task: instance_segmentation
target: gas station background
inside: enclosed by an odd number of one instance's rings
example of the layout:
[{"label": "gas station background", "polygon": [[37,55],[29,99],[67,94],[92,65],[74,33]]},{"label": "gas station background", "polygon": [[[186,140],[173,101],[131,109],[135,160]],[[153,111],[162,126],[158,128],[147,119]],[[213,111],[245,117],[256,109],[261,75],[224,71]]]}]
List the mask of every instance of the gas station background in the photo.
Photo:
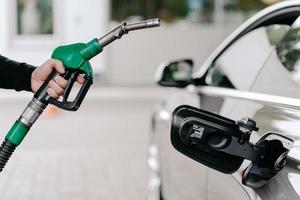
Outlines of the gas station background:
[{"label": "gas station background", "polygon": [[[35,124],[0,176],[0,200],[41,200],[71,199],[76,200],[111,199],[134,200],[147,199],[147,154],[151,124],[151,115],[156,105],[166,97],[172,97],[173,90],[156,87],[153,77],[158,66],[163,61],[184,58],[193,58],[197,70],[212,51],[228,34],[255,12],[277,1],[273,0],[0,0],[0,54],[15,60],[32,64],[38,66],[50,57],[54,48],[60,45],[78,42],[86,42],[96,37],[100,37],[124,20],[131,22],[156,17],[162,18],[162,26],[154,29],[135,32],[110,45],[92,61],[96,80],[78,112],[66,112],[51,106]],[[0,89],[0,140],[4,140],[5,134],[32,97],[32,93],[11,91]]]},{"label": "gas station background", "polygon": [[158,65],[163,61],[181,57],[194,58],[197,67],[199,67],[212,50],[233,30],[255,12],[279,0],[174,0],[80,0],[1,0],[0,13],[0,53],[10,58],[38,66],[51,56],[52,51],[57,45],[88,41],[92,38],[99,37],[123,20],[131,21],[157,17],[161,18],[163,22],[162,27],[151,32],[151,34],[144,32],[135,33],[134,37],[128,37],[107,48],[105,52],[92,60],[99,84],[112,85],[153,85],[153,76]]}]

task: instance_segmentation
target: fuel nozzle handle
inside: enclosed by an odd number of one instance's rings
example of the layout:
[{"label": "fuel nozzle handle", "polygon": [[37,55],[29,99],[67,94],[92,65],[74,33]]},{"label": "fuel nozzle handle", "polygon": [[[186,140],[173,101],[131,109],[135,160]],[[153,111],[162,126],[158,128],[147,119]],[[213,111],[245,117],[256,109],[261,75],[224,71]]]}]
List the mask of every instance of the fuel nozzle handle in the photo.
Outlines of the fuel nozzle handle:
[{"label": "fuel nozzle handle", "polygon": [[[57,47],[53,52],[52,57],[53,59],[60,60],[64,65],[65,69],[65,73],[63,76],[68,82],[61,100],[57,100],[50,97],[47,92],[49,82],[55,78],[59,73],[54,70],[48,78],[36,93],[31,101],[6,135],[5,139],[0,148],[0,172],[1,172],[15,149],[22,141],[32,126],[39,117],[48,104],[53,104],[63,109],[70,111],[75,111],[79,108],[89,89],[93,82],[93,71],[89,61],[91,59],[102,52],[103,48],[117,39],[119,39],[125,34],[131,31],[136,30],[155,27],[160,25],[160,19],[153,19],[145,21],[130,24],[124,23],[120,25],[99,39],[95,38],[87,43],[78,43],[67,45]],[[77,78],[80,74],[84,74],[85,81],[81,86],[75,98],[71,101],[68,100],[69,95]]]},{"label": "fuel nozzle handle", "polygon": [[102,37],[98,39],[98,42],[99,44],[102,48],[106,46],[117,39],[119,39],[125,34],[126,34],[131,31],[143,29],[156,27],[160,26],[160,19],[156,18],[157,19],[151,19],[144,21],[127,24],[126,22],[123,23]]}]

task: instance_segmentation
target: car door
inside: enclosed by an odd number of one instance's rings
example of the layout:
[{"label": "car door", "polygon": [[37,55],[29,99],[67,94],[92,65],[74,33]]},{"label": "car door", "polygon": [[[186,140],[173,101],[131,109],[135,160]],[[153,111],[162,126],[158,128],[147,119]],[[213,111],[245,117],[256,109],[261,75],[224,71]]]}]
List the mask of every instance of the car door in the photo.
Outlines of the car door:
[{"label": "car door", "polygon": [[[268,183],[264,186],[254,190],[248,187],[242,186],[243,171],[249,163],[245,162],[243,167],[236,173],[231,176],[210,169],[208,173],[208,199],[254,199],[258,198],[265,199],[299,199],[299,171],[298,167],[299,157],[299,146],[297,142],[300,136],[298,132],[300,127],[299,114],[300,102],[298,99],[300,95],[299,88],[299,65],[300,55],[299,51],[300,31],[300,18],[293,23],[292,27],[280,24],[275,24],[262,27],[255,30],[245,35],[233,44],[217,58],[209,70],[206,79],[209,87],[197,89],[203,99],[208,98],[219,98],[223,100],[218,113],[231,119],[236,120],[246,116],[253,118],[257,123],[261,130],[252,136],[251,140],[254,144],[264,135],[269,132],[277,133],[294,139],[296,143],[290,152],[286,167]],[[206,110],[213,110],[214,105],[207,105]],[[251,50],[248,53],[245,49]],[[241,192],[237,192],[239,187]],[[245,191],[244,195],[241,191]]]},{"label": "car door", "polygon": [[[243,91],[249,91],[264,66],[266,61],[272,53],[278,43],[290,29],[289,25],[272,24],[258,28],[246,34],[233,43],[219,58],[215,60],[206,77],[206,82],[209,86],[202,88],[201,96],[202,100],[200,106],[206,110],[213,111],[234,120],[238,120],[246,116],[256,119],[257,115],[253,118],[256,113],[261,107],[258,103],[250,101],[246,101],[233,98],[229,95],[224,94],[224,92],[234,93],[238,94]],[[211,169],[208,172],[207,195],[207,200],[222,199],[255,199],[255,193],[248,191],[241,185],[241,178],[242,172],[241,170],[232,176],[229,176]],[[215,110],[216,108],[215,102],[209,105],[211,97],[221,99],[219,107],[218,105],[219,110]],[[212,96],[208,93],[214,91],[217,93]]]},{"label": "car door", "polygon": [[[267,9],[258,14],[243,25],[236,31],[209,57],[195,77],[200,77],[206,86],[202,84],[195,87],[189,87],[188,91],[198,95],[201,108],[226,116],[233,119],[238,119],[245,116],[253,117],[261,107],[257,102],[245,100],[240,100],[239,96],[247,94],[245,92],[249,91],[263,68],[265,62],[273,51],[276,45],[289,29],[289,24],[290,26],[299,14],[299,10],[300,4],[293,2]],[[257,199],[256,193],[251,189],[243,187],[241,183],[241,171],[231,176],[226,175],[210,169],[187,158],[172,149],[166,130],[170,128],[170,124],[167,123],[158,125],[158,129],[163,130],[157,132],[157,142],[159,147],[163,198],[168,199]],[[186,104],[178,98],[176,103]],[[168,107],[168,101],[164,103],[164,107]],[[254,136],[253,139],[258,140],[260,136]],[[277,32],[274,37],[272,36],[273,32]]]},{"label": "car door", "polygon": [[[279,132],[274,129],[274,123],[266,123],[273,116],[277,116],[278,114],[284,118],[284,113],[279,113],[277,109],[271,109],[269,104],[266,105],[255,99],[251,99],[242,91],[250,91],[254,84],[260,84],[257,80],[263,72],[268,61],[276,51],[276,47],[290,30],[289,24],[271,24],[255,29],[239,38],[216,59],[212,63],[205,78],[209,87],[197,89],[200,95],[202,101],[200,107],[212,111],[216,112],[231,119],[237,120],[246,116],[251,117],[256,120],[262,131],[257,134],[252,136],[252,142],[257,142],[266,132],[277,132],[286,135],[286,132]],[[295,193],[290,193],[291,187],[286,186],[288,181],[283,181],[283,183],[274,185],[272,190],[281,185],[282,191],[277,193],[271,192],[269,185],[277,181],[272,182],[265,187],[254,191],[250,188],[242,186],[242,175],[244,167],[242,167],[239,171],[232,176],[229,176],[211,169],[208,171],[207,194],[207,199],[257,199],[259,194],[262,199],[282,199],[283,196],[287,199],[295,199]],[[264,73],[264,76],[272,77],[275,83],[277,78],[271,73],[273,69]],[[217,98],[220,99],[220,105],[215,106],[216,101],[213,102],[209,100]],[[290,84],[282,84],[281,86],[291,87],[291,80],[286,79]],[[282,70],[278,70],[274,73],[282,74]],[[297,123],[297,118],[293,117],[294,123]],[[292,174],[295,180],[296,175]],[[281,172],[278,177],[282,177]],[[268,66],[272,66],[271,62]],[[246,162],[244,165],[250,164]],[[286,193],[282,192],[286,189]]]},{"label": "car door", "polygon": [[[293,138],[294,142],[294,146],[290,151],[285,168],[281,172],[281,173],[265,186],[256,191],[261,197],[263,199],[300,199],[300,186],[299,188],[300,174],[299,166],[300,156],[299,142],[300,136],[299,132],[300,124],[300,100],[299,102],[300,94],[300,45],[300,16],[294,23],[289,31],[277,46],[268,59],[252,87],[251,92],[260,93],[276,96],[278,98],[269,99],[263,107],[261,107],[255,115],[261,123],[264,131],[269,130],[269,131],[278,132],[288,137]],[[280,97],[284,98],[280,107]]]}]

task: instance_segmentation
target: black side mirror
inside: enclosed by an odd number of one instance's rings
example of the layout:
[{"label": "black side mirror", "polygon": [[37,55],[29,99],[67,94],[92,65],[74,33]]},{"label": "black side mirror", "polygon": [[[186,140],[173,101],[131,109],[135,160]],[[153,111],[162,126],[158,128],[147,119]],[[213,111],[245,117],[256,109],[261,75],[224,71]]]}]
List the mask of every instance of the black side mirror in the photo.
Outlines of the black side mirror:
[{"label": "black side mirror", "polygon": [[174,61],[166,63],[161,64],[157,71],[156,76],[156,80],[159,85],[169,87],[185,87],[190,84],[192,83],[192,81],[193,61],[189,59],[184,59],[182,60]]},{"label": "black side mirror", "polygon": [[255,121],[248,118],[244,118],[240,121],[236,121],[199,109],[189,106],[183,106],[177,107],[173,113],[171,132],[171,141],[173,146],[180,152],[194,160],[218,171],[231,174],[238,170],[245,159],[252,161],[251,165],[245,170],[243,177],[243,184],[255,188],[259,187],[265,184],[283,168],[285,163],[287,153],[291,147],[293,141],[290,139],[278,134],[268,133],[255,145],[249,142],[252,131],[258,131]]}]

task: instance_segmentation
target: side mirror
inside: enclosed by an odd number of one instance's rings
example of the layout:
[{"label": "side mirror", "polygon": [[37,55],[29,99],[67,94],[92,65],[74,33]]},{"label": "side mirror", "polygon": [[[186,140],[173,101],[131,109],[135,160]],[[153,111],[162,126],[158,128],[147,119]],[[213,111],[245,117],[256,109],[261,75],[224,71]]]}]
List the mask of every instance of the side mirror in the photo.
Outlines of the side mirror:
[{"label": "side mirror", "polygon": [[189,59],[184,59],[182,60],[174,61],[166,63],[161,64],[157,70],[155,78],[157,83],[162,86],[171,87],[185,87],[190,84],[192,83],[192,81],[193,61]]},{"label": "side mirror", "polygon": [[231,174],[238,170],[245,158],[246,159],[252,161],[251,165],[244,171],[243,178],[243,184],[253,188],[260,187],[266,183],[284,167],[287,154],[293,143],[292,139],[273,133],[268,133],[259,141],[254,145],[249,141],[252,131],[257,131],[256,122],[248,118],[244,118],[239,121],[234,121],[216,114],[192,107],[183,105],[177,108],[173,112],[171,132],[171,141],[173,146],[180,152],[196,161],[221,172]]}]

